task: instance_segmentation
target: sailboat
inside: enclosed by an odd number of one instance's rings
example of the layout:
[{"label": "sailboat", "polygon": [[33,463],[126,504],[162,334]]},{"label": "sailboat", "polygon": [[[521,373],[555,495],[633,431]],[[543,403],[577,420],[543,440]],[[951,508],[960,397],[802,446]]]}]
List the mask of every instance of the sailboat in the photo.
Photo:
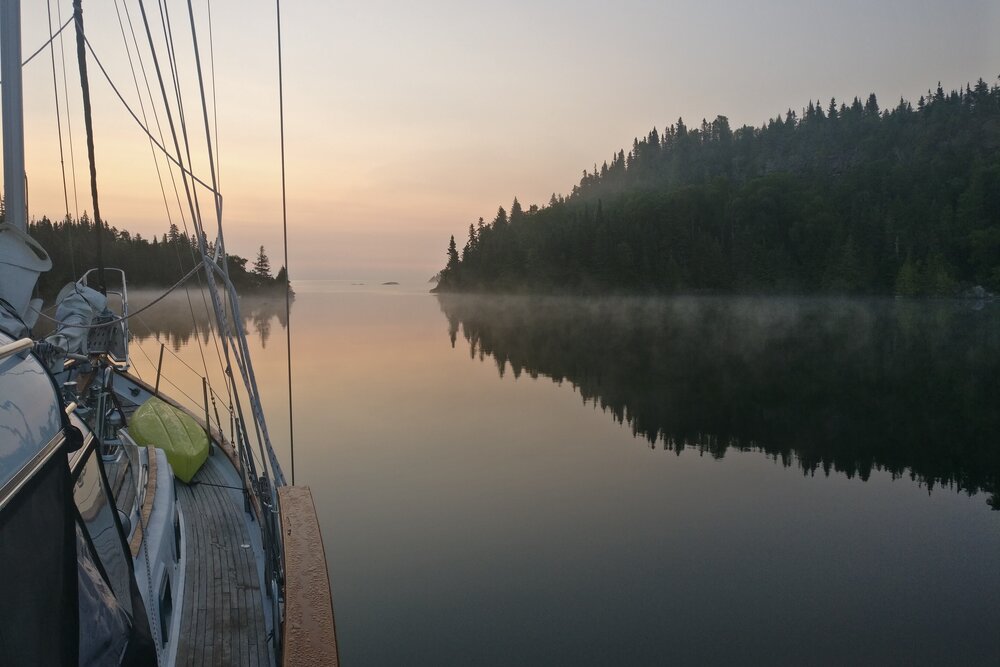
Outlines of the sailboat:
[{"label": "sailboat", "polygon": [[[5,217],[0,233],[0,664],[75,665],[227,664],[236,665],[335,665],[338,660],[331,591],[319,523],[309,488],[288,483],[268,435],[236,293],[228,276],[214,163],[209,178],[198,178],[175,139],[175,151],[159,145],[182,175],[185,186],[210,190],[220,226],[212,245],[199,216],[193,216],[200,244],[197,266],[171,290],[199,272],[209,294],[232,391],[233,414],[229,436],[205,414],[199,415],[161,390],[159,380],[149,385],[131,372],[129,322],[142,309],[130,309],[126,273],[102,263],[62,289],[53,315],[44,315],[41,301],[33,296],[38,275],[52,267],[47,252],[26,233],[25,183],[19,0],[0,0]],[[88,49],[80,0],[74,0],[74,17],[88,137],[95,221],[100,229],[86,64]],[[39,317],[51,318],[55,331],[42,339],[31,334]]]}]

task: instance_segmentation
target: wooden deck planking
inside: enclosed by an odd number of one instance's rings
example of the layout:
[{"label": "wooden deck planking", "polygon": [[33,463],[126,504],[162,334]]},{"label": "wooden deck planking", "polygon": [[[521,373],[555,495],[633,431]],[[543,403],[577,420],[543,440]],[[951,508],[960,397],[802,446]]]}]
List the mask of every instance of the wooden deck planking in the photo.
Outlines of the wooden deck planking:
[{"label": "wooden deck planking", "polygon": [[263,612],[263,603],[253,548],[243,548],[250,540],[242,503],[232,490],[207,484],[234,486],[237,482],[235,476],[225,474],[219,466],[229,466],[228,458],[214,455],[208,459],[193,481],[205,484],[177,485],[177,497],[185,516],[187,540],[186,551],[188,559],[185,584],[184,616],[177,659],[179,665],[270,665]]}]

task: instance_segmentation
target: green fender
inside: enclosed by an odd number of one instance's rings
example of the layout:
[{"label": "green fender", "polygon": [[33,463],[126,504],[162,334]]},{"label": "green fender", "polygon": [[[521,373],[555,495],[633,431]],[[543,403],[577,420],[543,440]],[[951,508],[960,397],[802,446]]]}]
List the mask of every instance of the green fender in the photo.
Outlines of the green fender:
[{"label": "green fender", "polygon": [[206,432],[192,417],[156,397],[152,397],[140,406],[133,415],[129,423],[128,431],[138,445],[145,446],[152,446],[163,449],[176,477],[188,484],[205,461],[209,453],[209,441]]}]

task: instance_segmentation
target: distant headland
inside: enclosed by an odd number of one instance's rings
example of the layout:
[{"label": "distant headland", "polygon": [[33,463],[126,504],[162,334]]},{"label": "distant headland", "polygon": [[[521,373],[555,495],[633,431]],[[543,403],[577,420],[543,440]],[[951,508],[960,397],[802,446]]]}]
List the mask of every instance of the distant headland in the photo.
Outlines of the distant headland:
[{"label": "distant headland", "polygon": [[658,132],[656,128],[584,175],[568,196],[553,194],[547,205],[523,208],[515,197],[509,212],[501,207],[493,219],[470,224],[463,249],[451,238],[447,251],[448,259],[435,291],[614,293],[753,292],[925,295],[953,296],[977,291],[1000,292],[1000,87],[980,81],[946,93],[939,83],[913,103],[902,99],[883,109],[874,94],[845,103],[811,101],[799,112],[788,110],[759,127],[732,128],[724,115],[690,128],[681,118]]}]

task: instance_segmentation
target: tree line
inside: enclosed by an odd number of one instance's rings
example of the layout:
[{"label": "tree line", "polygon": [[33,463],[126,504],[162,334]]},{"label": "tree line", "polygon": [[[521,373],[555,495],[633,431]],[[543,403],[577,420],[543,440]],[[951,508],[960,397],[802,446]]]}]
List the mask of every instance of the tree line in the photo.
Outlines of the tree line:
[{"label": "tree line", "polygon": [[1000,291],[1000,87],[980,81],[946,93],[940,84],[913,104],[903,98],[891,108],[882,108],[874,94],[847,103],[810,101],[799,113],[789,110],[759,127],[732,128],[724,115],[691,128],[680,119],[660,132],[655,128],[583,175],[569,195],[553,195],[547,205],[524,208],[515,197],[508,213],[502,206],[492,220],[470,224],[464,248],[451,239],[437,289],[443,291],[492,291],[670,293],[687,291],[951,295],[976,286]]},{"label": "tree line", "polygon": [[[43,297],[51,298],[67,283],[77,279],[86,271],[97,266],[97,245],[99,232],[105,266],[123,269],[130,284],[134,286],[170,286],[191,270],[199,260],[197,237],[187,235],[174,224],[160,237],[148,238],[102,223],[99,228],[85,213],[79,218],[53,221],[46,217],[28,222],[28,233],[45,248],[52,260],[53,268],[39,277],[38,290]],[[279,289],[286,283],[286,272],[283,266],[272,276],[269,258],[261,245],[253,262],[238,255],[227,254],[226,258],[230,279],[240,292]],[[207,242],[210,252],[214,252],[213,243]]]}]

